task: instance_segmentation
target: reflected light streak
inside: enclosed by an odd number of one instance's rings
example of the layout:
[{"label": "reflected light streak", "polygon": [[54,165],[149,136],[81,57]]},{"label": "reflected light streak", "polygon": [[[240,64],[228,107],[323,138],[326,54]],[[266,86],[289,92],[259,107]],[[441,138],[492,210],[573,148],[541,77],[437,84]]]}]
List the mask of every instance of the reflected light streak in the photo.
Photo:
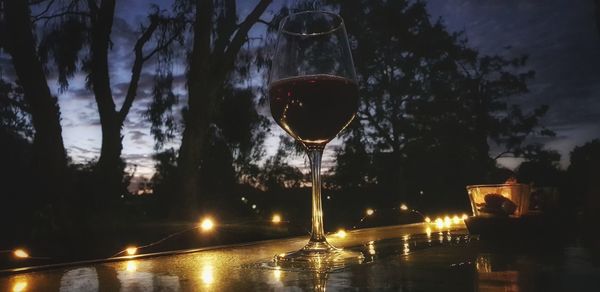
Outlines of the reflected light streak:
[{"label": "reflected light streak", "polygon": [[275,270],[273,271],[273,275],[276,280],[279,281],[280,281],[282,272],[281,273],[280,267],[275,267]]},{"label": "reflected light streak", "polygon": [[427,227],[425,231],[426,231],[427,237],[430,238],[431,236],[432,231],[430,227]]},{"label": "reflected light streak", "polygon": [[214,269],[212,265],[205,265],[202,270],[201,275],[201,279],[204,284],[209,285],[213,284],[214,282]]},{"label": "reflected light streak", "polygon": [[347,235],[346,231],[342,229],[341,229],[337,231],[335,235],[337,236],[335,237],[341,238],[345,238]]},{"label": "reflected light streak", "polygon": [[136,262],[134,261],[127,261],[126,264],[126,271],[129,272],[136,272],[138,267]]},{"label": "reflected light streak", "polygon": [[20,292],[25,291],[26,287],[27,289],[28,283],[25,281],[18,281],[13,285],[12,290],[14,292]]}]

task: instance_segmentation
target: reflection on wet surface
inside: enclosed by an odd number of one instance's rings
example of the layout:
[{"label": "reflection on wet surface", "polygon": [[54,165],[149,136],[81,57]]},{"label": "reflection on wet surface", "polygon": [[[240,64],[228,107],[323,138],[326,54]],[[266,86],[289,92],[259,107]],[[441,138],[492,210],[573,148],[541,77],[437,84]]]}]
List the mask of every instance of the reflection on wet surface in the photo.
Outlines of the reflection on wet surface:
[{"label": "reflection on wet surface", "polygon": [[130,259],[122,261],[0,276],[0,291],[234,291],[293,290],[334,291],[348,289],[359,289],[417,291],[443,290],[470,291],[600,291],[600,255],[598,247],[586,247],[578,244],[552,241],[522,242],[511,238],[504,242],[490,242],[471,237],[463,230],[437,230],[433,232],[428,225],[416,225],[370,229],[348,232],[344,238],[331,239],[335,245],[362,252],[365,257],[364,263],[352,265],[340,271],[329,273],[301,272],[275,268],[269,269],[259,268],[255,264],[272,258],[274,254],[297,249],[305,243],[305,238],[270,241],[254,244],[235,246],[189,253],[142,259]]}]

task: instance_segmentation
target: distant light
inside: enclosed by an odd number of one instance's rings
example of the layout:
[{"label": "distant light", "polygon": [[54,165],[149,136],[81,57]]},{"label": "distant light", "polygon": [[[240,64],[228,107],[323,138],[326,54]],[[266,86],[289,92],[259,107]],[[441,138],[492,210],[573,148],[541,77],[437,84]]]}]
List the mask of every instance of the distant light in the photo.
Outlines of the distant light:
[{"label": "distant light", "polygon": [[138,248],[133,246],[126,248],[126,252],[128,256],[132,256],[136,254],[137,254]]},{"label": "distant light", "polygon": [[459,220],[461,220],[456,214],[455,217],[454,215],[452,219],[453,223],[454,224],[458,224],[462,221]]},{"label": "distant light", "polygon": [[133,272],[137,271],[137,263],[134,261],[127,261],[126,266],[126,271],[131,272]]},{"label": "distant light", "polygon": [[245,197],[241,197],[241,201],[245,203],[247,200]]},{"label": "distant light", "polygon": [[282,220],[280,215],[276,214],[274,214],[272,218],[272,222],[278,224],[276,223],[280,223]]},{"label": "distant light", "polygon": [[214,223],[212,219],[208,218],[204,218],[201,222],[200,225],[200,229],[201,227],[202,231],[209,231],[213,229],[214,227]]},{"label": "distant light", "polygon": [[18,258],[29,258],[29,254],[24,250],[22,249],[17,249],[13,251],[13,255]]},{"label": "distant light", "polygon": [[423,195],[424,193],[424,191],[422,190],[420,190],[420,195]]},{"label": "distant light", "polygon": [[207,265],[203,267],[201,274],[201,278],[203,283],[207,285],[212,285],[210,284],[214,283],[214,274],[212,265]]},{"label": "distant light", "polygon": [[366,210],[366,215],[369,216],[373,215],[375,211],[373,209],[369,208]]},{"label": "distant light", "polygon": [[25,290],[28,285],[28,283],[24,281],[19,281],[13,285],[12,291],[15,292],[20,292],[25,291]]},{"label": "distant light", "polygon": [[257,205],[256,204],[252,204],[251,207],[252,209],[256,209],[257,207]]},{"label": "distant light", "polygon": [[346,231],[342,229],[341,229],[337,231],[335,235],[339,238],[345,238],[347,235]]},{"label": "distant light", "polygon": [[327,200],[331,200],[331,196],[327,195],[326,198]]},{"label": "distant light", "polygon": [[464,213],[463,212],[461,219],[466,220],[468,219],[468,215]]},{"label": "distant light", "polygon": [[400,209],[404,211],[408,210],[408,206],[405,204],[401,204],[400,207]]},{"label": "distant light", "polygon": [[424,221],[427,223],[430,223],[431,221],[430,217],[425,217]]},{"label": "distant light", "polygon": [[444,227],[444,222],[441,218],[437,217],[439,218],[436,218],[435,223],[437,228],[440,229]]}]

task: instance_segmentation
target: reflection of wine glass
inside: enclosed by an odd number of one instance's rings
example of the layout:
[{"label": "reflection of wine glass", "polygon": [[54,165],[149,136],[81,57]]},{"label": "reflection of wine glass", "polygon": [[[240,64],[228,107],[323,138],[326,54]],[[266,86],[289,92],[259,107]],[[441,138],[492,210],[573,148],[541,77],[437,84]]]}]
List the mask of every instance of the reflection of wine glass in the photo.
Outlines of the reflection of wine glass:
[{"label": "reflection of wine glass", "polygon": [[312,175],[312,230],[309,243],[299,251],[275,257],[277,261],[283,263],[307,263],[316,260],[326,265],[341,264],[347,259],[361,259],[361,254],[340,250],[327,243],[323,229],[320,170],[322,153],[325,145],[350,123],[355,116],[358,106],[358,89],[350,50],[342,17],[332,13],[311,11],[292,14],[283,19],[280,26],[276,50],[269,77],[269,91],[271,111],[276,122],[289,134],[304,145],[310,160]]}]

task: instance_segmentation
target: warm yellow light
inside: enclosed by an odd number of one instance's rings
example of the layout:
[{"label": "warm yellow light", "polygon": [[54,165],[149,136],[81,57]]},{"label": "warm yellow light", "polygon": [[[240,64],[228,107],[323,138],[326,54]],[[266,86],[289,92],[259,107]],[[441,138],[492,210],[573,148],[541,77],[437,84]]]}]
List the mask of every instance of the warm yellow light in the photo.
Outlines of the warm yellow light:
[{"label": "warm yellow light", "polygon": [[25,290],[28,285],[28,283],[24,281],[19,281],[14,284],[12,290],[14,292],[20,292],[25,291]]},{"label": "warm yellow light", "polygon": [[138,251],[137,247],[132,246],[127,248],[126,249],[126,253],[128,256],[132,256],[136,254],[137,254],[137,249]]},{"label": "warm yellow light", "polygon": [[211,265],[207,265],[203,267],[201,274],[201,278],[203,283],[207,285],[214,283],[214,277],[213,268]]},{"label": "warm yellow light", "polygon": [[430,223],[431,221],[430,217],[425,217],[424,221],[427,223]]},{"label": "warm yellow light", "polygon": [[22,249],[17,249],[13,251],[13,255],[18,258],[29,258],[29,254],[24,250]]},{"label": "warm yellow light", "polygon": [[437,228],[440,229],[444,227],[444,221],[440,218],[436,218],[435,223]]},{"label": "warm yellow light", "polygon": [[137,263],[134,261],[127,261],[126,264],[126,271],[130,272],[134,272],[137,271]]},{"label": "warm yellow light", "polygon": [[282,220],[280,215],[276,214],[274,214],[272,218],[272,222],[278,224],[276,223],[280,223]]},{"label": "warm yellow light", "polygon": [[210,218],[205,218],[201,221],[200,225],[200,229],[201,227],[202,231],[209,231],[213,229],[214,227],[214,223],[212,219]]},{"label": "warm yellow light", "polygon": [[366,210],[366,215],[369,216],[373,215],[375,211],[373,209],[369,208]]},{"label": "warm yellow light", "polygon": [[468,215],[464,213],[463,212],[461,219],[463,220],[467,220],[468,219]]},{"label": "warm yellow light", "polygon": [[430,237],[432,232],[431,228],[429,227],[427,227],[425,231],[426,231],[427,237]]},{"label": "warm yellow light", "polygon": [[447,225],[452,223],[450,222],[452,222],[450,217],[449,216],[445,216],[444,219],[444,223]]},{"label": "warm yellow light", "polygon": [[274,278],[278,281],[280,280],[281,276],[281,272],[280,267],[275,267],[275,270],[273,272]]},{"label": "warm yellow light", "polygon": [[346,231],[342,229],[341,229],[337,231],[335,235],[339,238],[345,238],[347,235]]},{"label": "warm yellow light", "polygon": [[455,216],[453,216],[452,220],[453,224],[458,224],[462,221],[461,220],[456,214]]},{"label": "warm yellow light", "polygon": [[408,206],[405,204],[401,204],[400,207],[400,209],[404,211],[408,210]]}]

